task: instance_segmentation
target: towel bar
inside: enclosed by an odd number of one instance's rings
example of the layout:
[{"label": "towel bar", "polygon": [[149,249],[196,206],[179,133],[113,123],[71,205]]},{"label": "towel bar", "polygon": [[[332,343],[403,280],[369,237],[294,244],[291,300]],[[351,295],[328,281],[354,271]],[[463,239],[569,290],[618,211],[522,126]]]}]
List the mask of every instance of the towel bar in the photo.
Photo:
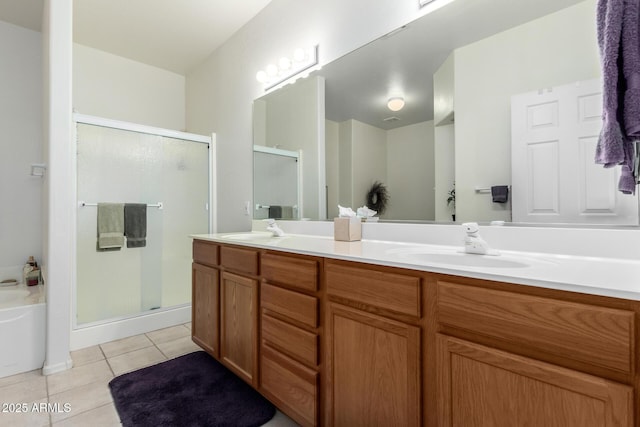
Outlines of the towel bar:
[{"label": "towel bar", "polygon": [[[99,204],[95,203],[89,203],[82,201],[78,201],[78,207],[96,206]],[[154,207],[160,209],[158,210],[162,210],[163,208],[163,202],[159,202],[155,204],[147,204],[147,207]]]}]

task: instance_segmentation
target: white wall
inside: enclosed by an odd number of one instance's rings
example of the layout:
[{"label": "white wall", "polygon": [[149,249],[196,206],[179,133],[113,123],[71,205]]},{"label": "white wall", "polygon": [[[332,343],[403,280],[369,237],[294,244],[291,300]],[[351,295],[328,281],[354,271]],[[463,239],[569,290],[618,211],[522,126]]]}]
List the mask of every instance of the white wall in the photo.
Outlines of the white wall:
[{"label": "white wall", "polygon": [[387,151],[386,155],[387,167],[387,181],[390,198],[389,208],[384,216],[396,220],[435,220],[435,200],[434,127],[434,121],[427,121],[387,131],[386,139]]},{"label": "white wall", "polygon": [[387,175],[387,166],[386,131],[364,123],[352,119],[352,168],[353,190],[351,207],[355,210],[359,207],[366,205],[366,196],[370,188],[375,181],[379,181],[388,186]]},{"label": "white wall", "polygon": [[45,375],[68,369],[72,366],[69,350],[70,343],[72,287],[74,271],[75,204],[73,186],[75,182],[73,157],[72,100],[72,0],[55,0],[55,8],[52,0],[45,0],[42,31],[45,97],[44,108],[45,137],[44,150],[47,167],[44,196],[46,217],[45,224],[44,260],[43,264],[46,269],[47,315],[47,330],[46,357],[43,369]]},{"label": "white wall", "polygon": [[75,43],[73,47],[73,108],[78,113],[181,131],[185,130],[185,77],[181,75],[105,52]]},{"label": "white wall", "polygon": [[434,145],[435,192],[435,221],[451,221],[455,210],[454,204],[447,203],[450,191],[454,188],[455,178],[455,132],[453,123],[448,125],[435,126],[434,133],[435,138]]},{"label": "white wall", "polygon": [[338,177],[337,192],[338,204],[344,207],[349,207],[353,208],[353,164],[352,160],[353,154],[352,144],[353,132],[353,120],[347,120],[338,124],[338,151],[337,155],[338,159]]},{"label": "white wall", "polygon": [[42,38],[40,33],[0,21],[0,106],[0,193],[2,197],[0,204],[0,280],[5,279],[2,268],[23,265],[29,255],[35,255],[37,262],[42,262],[43,230],[43,178],[30,177],[30,163],[43,163],[43,129]]},{"label": "white wall", "polygon": [[[475,194],[475,186],[486,187],[511,183],[511,158],[510,99],[511,95],[557,85],[594,78],[600,75],[600,69],[595,30],[595,0],[590,0],[456,50],[455,55],[455,97],[456,177],[457,221],[469,221],[510,220],[510,210],[504,204],[492,203],[490,194]],[[552,67],[547,66],[539,67],[538,64],[559,64]]]},{"label": "white wall", "polygon": [[297,151],[301,150],[303,166],[302,171],[302,209],[299,216],[317,219],[323,216],[325,211],[325,206],[321,201],[321,194],[324,201],[325,183],[323,179],[324,175],[325,142],[324,137],[324,78],[317,77],[298,81],[295,85],[288,86],[270,95],[266,101],[265,140],[265,145],[291,151]]},{"label": "white wall", "polygon": [[326,142],[325,147],[326,155],[325,159],[326,165],[327,204],[328,207],[327,218],[330,219],[337,217],[338,213],[339,193],[338,194],[339,178],[339,126],[337,122],[325,120],[325,134]]},{"label": "white wall", "polygon": [[[273,0],[263,11],[233,36],[205,62],[187,75],[187,127],[190,132],[205,134],[215,131],[219,142],[218,165],[220,187],[218,201],[219,231],[247,230],[251,228],[251,217],[243,215],[244,203],[252,198],[251,123],[252,101],[264,92],[255,78],[256,72],[267,64],[291,53],[297,47],[319,43],[319,63],[324,64],[424,14],[416,0],[378,0],[374,2],[363,0],[327,0],[319,1]],[[224,183],[233,182],[235,192],[222,191]]]},{"label": "white wall", "polygon": [[352,119],[339,123],[327,120],[327,161],[326,168],[328,177],[330,217],[337,215],[337,204],[355,209],[366,204],[366,195],[374,181],[381,181],[388,188],[390,199],[387,209],[381,217],[396,220],[434,220],[435,214],[434,187],[435,183],[434,152],[434,135],[433,120],[406,126],[387,131]]}]

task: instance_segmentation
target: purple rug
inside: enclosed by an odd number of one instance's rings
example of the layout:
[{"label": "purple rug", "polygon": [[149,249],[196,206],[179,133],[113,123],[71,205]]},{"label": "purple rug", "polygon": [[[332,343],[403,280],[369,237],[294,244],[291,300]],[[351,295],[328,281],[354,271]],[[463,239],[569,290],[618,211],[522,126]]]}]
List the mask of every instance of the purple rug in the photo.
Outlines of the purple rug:
[{"label": "purple rug", "polygon": [[242,380],[205,352],[200,351],[182,356],[165,362],[116,377],[109,384],[116,408],[124,427],[165,426],[217,426],[222,427],[259,426],[270,420],[275,414],[274,406]]}]

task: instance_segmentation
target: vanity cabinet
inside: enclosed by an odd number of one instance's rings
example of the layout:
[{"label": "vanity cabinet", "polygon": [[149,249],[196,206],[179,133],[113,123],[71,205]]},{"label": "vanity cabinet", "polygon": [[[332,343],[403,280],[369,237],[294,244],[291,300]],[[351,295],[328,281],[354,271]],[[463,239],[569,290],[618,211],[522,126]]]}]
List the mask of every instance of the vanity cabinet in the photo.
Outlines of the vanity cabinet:
[{"label": "vanity cabinet", "polygon": [[463,427],[472,425],[485,426],[508,426],[607,427],[633,425],[633,388],[628,386],[580,372],[564,368],[466,341],[438,334],[437,338],[438,358],[438,368],[439,426]]},{"label": "vanity cabinet", "polygon": [[424,426],[435,427],[490,426],[586,426],[621,427],[640,426],[640,375],[637,355],[640,351],[636,328],[640,313],[640,302],[571,292],[313,256],[195,240],[194,245],[193,286],[193,340],[259,391],[282,411],[302,426]]},{"label": "vanity cabinet", "polygon": [[260,391],[274,402],[295,421],[304,426],[313,426],[319,424],[319,376],[319,349],[320,345],[319,312],[319,274],[322,263],[320,259],[312,257],[288,255],[267,252],[261,256],[261,272],[263,279],[261,287],[261,320]]},{"label": "vanity cabinet", "polygon": [[463,284],[450,278],[436,281],[438,331],[436,335],[438,426],[460,426],[477,425],[496,426],[533,425],[567,427],[634,426],[634,386],[637,382],[635,351],[636,346],[635,325],[637,310],[619,300],[524,287],[474,280]]},{"label": "vanity cabinet", "polygon": [[195,240],[193,244],[192,287],[192,323],[191,332],[193,341],[214,357],[219,357],[219,282],[220,273],[218,267],[218,245]]},{"label": "vanity cabinet", "polygon": [[326,322],[326,343],[325,426],[419,426],[421,422],[421,360],[421,328],[417,325],[421,316],[421,277],[405,274],[399,274],[397,270],[384,270],[336,261],[325,261],[325,272],[328,300]]},{"label": "vanity cabinet", "polygon": [[192,325],[191,332],[193,341],[214,357],[219,357],[219,272],[217,269],[195,263],[192,264],[192,295],[194,303],[192,305]]},{"label": "vanity cabinet", "polygon": [[220,262],[222,269],[220,280],[220,361],[244,380],[256,387],[258,386],[258,286],[259,252],[255,250],[223,245],[220,249]]}]

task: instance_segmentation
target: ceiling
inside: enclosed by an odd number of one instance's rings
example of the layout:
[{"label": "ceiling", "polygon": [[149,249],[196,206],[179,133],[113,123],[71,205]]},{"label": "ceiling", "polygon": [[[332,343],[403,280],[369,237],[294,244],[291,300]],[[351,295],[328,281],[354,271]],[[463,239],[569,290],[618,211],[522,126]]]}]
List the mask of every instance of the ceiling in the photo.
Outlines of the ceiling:
[{"label": "ceiling", "polygon": [[[240,1],[218,0],[74,0],[74,42],[184,75],[203,61],[238,30],[263,9],[272,0],[244,0]],[[0,0],[0,20],[38,31],[41,27],[43,0]]]},{"label": "ceiling", "polygon": [[[387,130],[433,119],[433,74],[453,50],[489,36],[575,4],[584,0],[492,0],[488,1],[468,0],[457,0],[337,60],[325,65],[313,74],[325,77],[326,119],[340,122],[352,118],[379,128]],[[393,112],[386,108],[387,99],[396,96],[404,97],[406,104],[401,111]],[[394,116],[397,120],[384,120]]]}]

